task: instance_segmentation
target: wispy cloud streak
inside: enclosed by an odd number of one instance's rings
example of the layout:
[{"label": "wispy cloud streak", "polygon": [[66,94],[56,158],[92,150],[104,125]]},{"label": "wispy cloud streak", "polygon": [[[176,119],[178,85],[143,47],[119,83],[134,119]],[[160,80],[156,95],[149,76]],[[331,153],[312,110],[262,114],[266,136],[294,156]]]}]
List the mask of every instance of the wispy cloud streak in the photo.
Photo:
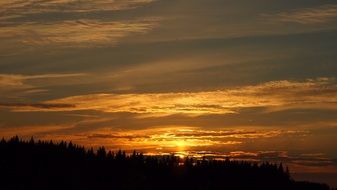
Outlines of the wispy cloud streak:
[{"label": "wispy cloud streak", "polygon": [[120,39],[132,33],[143,33],[145,32],[154,26],[153,20],[126,21],[124,22],[89,20],[78,20],[74,21],[63,21],[50,24],[39,24],[31,23],[18,26],[13,26],[3,27],[0,33],[0,38],[12,39],[23,45],[37,46],[46,45],[59,45],[69,47],[80,46],[85,47],[107,45],[115,45],[118,41]]},{"label": "wispy cloud streak", "polygon": [[[62,130],[67,130],[75,125],[65,125],[56,132],[52,127],[52,131],[48,131],[49,127],[46,127],[46,130],[41,131],[41,127],[37,126],[36,129],[29,127],[31,130],[25,130],[24,136],[25,135],[29,137],[29,131],[34,135],[44,139],[56,139],[60,138],[60,140],[69,138],[87,146],[97,146],[104,145],[111,149],[122,148],[127,150],[138,149],[146,149],[160,151],[179,150],[189,150],[195,148],[211,148],[214,146],[235,146],[246,142],[251,139],[265,139],[290,136],[297,137],[308,135],[308,131],[277,130],[271,129],[266,130],[258,129],[248,129],[206,130],[198,127],[184,126],[161,126],[145,129],[136,130],[104,128],[73,134],[65,134]],[[16,134],[8,130],[3,130],[8,134]],[[20,134],[15,127],[13,130]],[[93,122],[100,122],[100,120],[93,120]],[[92,122],[90,119],[86,122]]]},{"label": "wispy cloud streak", "polygon": [[[63,82],[58,82],[63,84],[65,80],[69,81],[69,79],[81,78],[88,74],[82,73],[55,73],[53,74],[39,74],[33,75],[11,74],[0,74],[0,97],[2,98],[6,97],[7,98],[15,99],[18,97],[23,97],[28,94],[45,92],[49,90],[43,87],[47,86],[51,84],[50,81],[63,81]],[[25,107],[30,104],[24,103],[25,104],[19,103],[14,103],[18,105]],[[7,103],[2,103],[2,106],[6,105],[8,106],[13,104]],[[58,84],[54,82],[53,85]],[[33,107],[36,107],[35,103]],[[37,83],[36,81],[41,81]]]},{"label": "wispy cloud streak", "polygon": [[25,81],[29,80],[40,79],[60,78],[77,77],[84,76],[87,74],[81,73],[71,73],[69,74],[49,74],[33,75],[29,75],[11,74],[0,74],[0,86],[15,86],[19,87],[20,86],[24,86]]},{"label": "wispy cloud streak", "polygon": [[298,9],[285,12],[280,12],[276,14],[263,15],[266,17],[271,19],[275,21],[275,20],[283,22],[288,22],[304,24],[312,24],[323,23],[331,21],[337,20],[337,5],[335,4],[327,4],[329,5],[324,5],[319,7],[311,8]]},{"label": "wispy cloud streak", "polygon": [[0,15],[10,14],[14,14],[20,16],[35,13],[58,12],[86,12],[108,10],[113,10],[115,11],[135,8],[141,5],[152,2],[154,0],[88,0],[84,1],[78,0],[40,0],[36,1],[32,0],[23,1],[19,0],[5,0],[0,3],[1,10]]},{"label": "wispy cloud streak", "polygon": [[[63,111],[86,110],[95,110],[105,112],[126,112],[146,114],[190,114],[194,115],[207,114],[223,114],[236,113],[237,109],[245,108],[264,107],[271,110],[278,110],[296,108],[321,108],[334,109],[337,102],[337,85],[334,78],[320,78],[318,79],[310,79],[302,82],[294,81],[275,81],[256,85],[215,91],[182,93],[154,93],[132,94],[95,94],[75,96],[52,100],[38,103],[39,106],[34,106],[32,103],[30,107],[22,106],[11,106],[12,111]],[[72,107],[44,108],[40,104],[69,104],[73,105]]]},{"label": "wispy cloud streak", "polygon": [[133,33],[142,33],[146,32],[154,27],[158,19],[154,18],[140,18],[118,19],[106,18],[99,16],[87,17],[86,15],[91,13],[94,15],[106,11],[113,13],[117,11],[122,11],[128,9],[132,9],[152,2],[152,0],[132,0],[104,1],[100,0],[96,1],[60,0],[46,0],[41,1],[5,1],[0,4],[0,24],[1,28],[0,33],[0,40],[16,49],[22,46],[37,47],[46,46],[50,46],[55,48],[60,47],[76,47],[101,46],[103,45],[114,46],[120,39]]}]

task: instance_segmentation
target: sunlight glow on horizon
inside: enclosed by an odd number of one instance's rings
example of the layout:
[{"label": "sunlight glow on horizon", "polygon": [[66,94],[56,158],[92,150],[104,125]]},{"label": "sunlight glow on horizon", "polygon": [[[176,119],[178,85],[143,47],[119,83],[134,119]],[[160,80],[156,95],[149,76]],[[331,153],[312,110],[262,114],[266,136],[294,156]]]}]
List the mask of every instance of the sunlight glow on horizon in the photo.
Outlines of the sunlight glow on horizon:
[{"label": "sunlight glow on horizon", "polygon": [[35,0],[0,0],[0,139],[15,136],[29,140],[33,135],[35,139],[72,142],[88,148],[104,146],[108,150],[138,151],[150,155],[168,155],[175,153],[184,158],[189,156],[222,159],[227,156],[237,160],[287,162],[297,171],[309,173],[337,173],[337,1],[300,0],[295,3],[291,0],[257,0],[253,2],[228,0]]}]

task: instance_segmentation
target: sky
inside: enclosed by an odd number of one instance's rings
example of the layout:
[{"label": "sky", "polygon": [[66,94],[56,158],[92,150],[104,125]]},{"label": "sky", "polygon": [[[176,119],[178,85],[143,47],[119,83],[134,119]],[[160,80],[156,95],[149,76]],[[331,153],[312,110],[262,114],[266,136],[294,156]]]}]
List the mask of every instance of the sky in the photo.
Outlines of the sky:
[{"label": "sky", "polygon": [[27,139],[31,137],[55,141],[66,140],[90,147],[104,146],[112,150],[124,149],[130,151],[135,149],[148,154],[165,154],[175,152],[182,155],[205,156],[261,161],[267,160],[286,163],[296,178],[327,182],[337,187],[337,54],[337,2],[332,0],[257,0],[253,2],[244,0],[0,0],[0,136],[7,138],[16,135]]}]

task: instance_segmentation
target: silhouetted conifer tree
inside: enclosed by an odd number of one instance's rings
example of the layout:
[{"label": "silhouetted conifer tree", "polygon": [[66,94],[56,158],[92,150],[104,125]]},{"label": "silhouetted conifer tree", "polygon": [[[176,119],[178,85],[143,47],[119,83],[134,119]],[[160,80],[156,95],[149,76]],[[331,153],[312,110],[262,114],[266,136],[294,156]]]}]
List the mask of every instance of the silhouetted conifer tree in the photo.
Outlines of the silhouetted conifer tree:
[{"label": "silhouetted conifer tree", "polygon": [[29,141],[20,140],[17,135],[7,141],[3,138],[0,142],[0,189],[9,190],[19,190],[71,189],[92,190],[101,189],[148,190],[161,189],[166,190],[177,189],[224,190],[222,189],[241,190],[251,189],[264,190],[329,190],[328,185],[306,182],[297,182],[290,178],[288,167],[284,168],[283,164],[276,164],[265,162],[260,164],[243,161],[237,161],[226,158],[224,161],[214,160],[204,157],[200,160],[195,158],[186,157],[183,161],[178,157],[174,155],[166,156],[145,156],[135,151],[127,157],[125,151],[120,150],[116,153],[110,151],[107,153],[104,147],[99,147],[95,153],[93,147],[87,150],[83,147],[62,141],[58,143],[51,141],[40,141],[36,142],[32,137]]}]

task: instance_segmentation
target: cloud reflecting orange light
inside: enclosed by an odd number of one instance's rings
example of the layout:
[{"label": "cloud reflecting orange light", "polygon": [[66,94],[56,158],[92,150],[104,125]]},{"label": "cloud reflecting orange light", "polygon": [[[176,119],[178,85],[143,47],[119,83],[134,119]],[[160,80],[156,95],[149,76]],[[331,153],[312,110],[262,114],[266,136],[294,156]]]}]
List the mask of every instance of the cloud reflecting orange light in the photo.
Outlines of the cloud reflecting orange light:
[{"label": "cloud reflecting orange light", "polygon": [[47,126],[43,127],[30,127],[7,130],[3,129],[5,136],[9,137],[17,134],[24,137],[29,138],[32,136],[42,139],[48,140],[52,139],[57,141],[64,140],[69,140],[86,146],[87,147],[97,147],[103,145],[112,150],[120,149],[131,150],[135,149],[140,150],[148,150],[145,152],[154,152],[189,151],[193,149],[204,149],[217,147],[236,146],[246,142],[250,139],[268,139],[277,137],[296,136],[301,137],[311,134],[307,131],[295,131],[271,129],[248,129],[206,130],[198,127],[180,126],[160,126],[147,129],[135,130],[119,130],[107,128],[98,129],[86,132],[76,133],[63,132],[74,127],[72,126]]},{"label": "cloud reflecting orange light", "polygon": [[[88,110],[93,110],[105,112],[129,112],[133,113],[158,115],[167,114],[167,115],[174,114],[200,115],[207,114],[225,114],[236,113],[237,109],[244,108],[264,107],[271,111],[295,108],[318,108],[335,109],[337,102],[337,85],[334,78],[320,78],[316,79],[310,79],[301,82],[295,81],[274,81],[261,84],[222,90],[202,92],[164,93],[115,94],[92,94],[67,97],[38,103],[35,107],[34,104],[21,105],[17,104],[9,105],[11,104],[2,105],[10,108],[14,111],[65,111]],[[64,106],[56,106],[59,104]]]}]

